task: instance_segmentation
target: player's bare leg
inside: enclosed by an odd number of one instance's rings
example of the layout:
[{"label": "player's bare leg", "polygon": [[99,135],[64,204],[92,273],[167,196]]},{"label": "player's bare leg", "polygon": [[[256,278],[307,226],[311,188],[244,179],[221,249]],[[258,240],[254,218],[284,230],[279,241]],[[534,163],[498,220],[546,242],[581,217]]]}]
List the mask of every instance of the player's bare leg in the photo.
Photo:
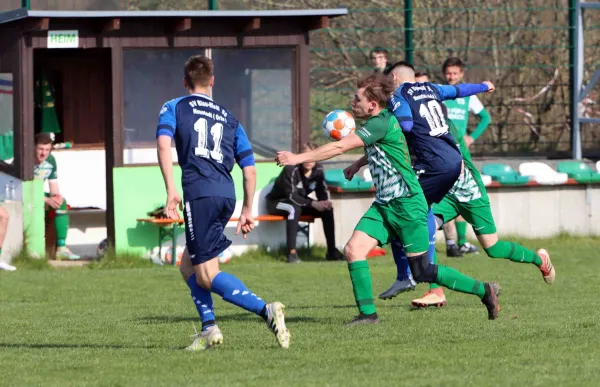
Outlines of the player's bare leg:
[{"label": "player's bare leg", "polygon": [[366,256],[370,250],[377,246],[377,240],[361,231],[355,230],[345,247],[344,254],[347,260],[355,299],[360,314],[350,322],[345,325],[350,326],[364,324],[378,324],[379,320],[376,311],[372,289],[372,280]]}]

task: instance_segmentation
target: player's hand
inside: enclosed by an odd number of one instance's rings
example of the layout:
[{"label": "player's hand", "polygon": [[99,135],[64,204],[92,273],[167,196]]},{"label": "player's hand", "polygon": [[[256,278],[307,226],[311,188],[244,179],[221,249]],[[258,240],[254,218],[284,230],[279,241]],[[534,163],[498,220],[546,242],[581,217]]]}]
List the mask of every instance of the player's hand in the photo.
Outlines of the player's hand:
[{"label": "player's hand", "polygon": [[488,86],[488,93],[492,93],[495,89],[495,87],[493,83],[489,81],[486,81],[482,82],[482,83]]},{"label": "player's hand", "polygon": [[312,204],[311,204],[314,209],[320,212],[322,212],[326,210],[327,209],[326,206],[328,206],[324,203],[327,201],[313,201]]},{"label": "player's hand", "polygon": [[297,159],[297,155],[291,152],[285,151],[278,151],[275,160],[276,161],[278,166],[294,165],[298,165]]},{"label": "player's hand", "polygon": [[357,166],[356,163],[354,163],[352,164],[343,170],[345,178],[349,181],[351,181],[354,176],[360,169],[361,168]]},{"label": "player's hand", "polygon": [[243,209],[242,210],[238,223],[236,231],[237,236],[241,231],[244,239],[247,239],[247,234],[253,230],[254,226],[254,220],[252,215],[250,211]]},{"label": "player's hand", "polygon": [[179,208],[180,211],[183,211],[182,200],[177,192],[168,192],[166,204],[165,209],[165,213],[167,218],[176,220],[181,218],[177,210]]},{"label": "player's hand", "polygon": [[328,200],[323,200],[325,201],[321,201],[321,204],[322,202],[325,209],[326,210],[331,210],[333,206],[333,204],[332,202]]},{"label": "player's hand", "polygon": [[464,142],[468,149],[472,144],[473,144],[474,140],[470,135],[465,135],[463,138]]}]

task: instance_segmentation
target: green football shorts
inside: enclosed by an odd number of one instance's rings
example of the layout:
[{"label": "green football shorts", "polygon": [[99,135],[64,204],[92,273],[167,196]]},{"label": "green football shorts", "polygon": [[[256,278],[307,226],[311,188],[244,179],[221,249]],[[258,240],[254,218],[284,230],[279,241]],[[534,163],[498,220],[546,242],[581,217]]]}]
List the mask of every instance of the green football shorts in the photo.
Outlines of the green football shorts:
[{"label": "green football shorts", "polygon": [[476,235],[492,234],[496,233],[496,228],[491,210],[489,199],[485,195],[477,199],[466,202],[460,202],[448,194],[438,203],[433,205],[433,214],[443,218],[444,223],[448,222],[460,215],[470,224],[471,224]]},{"label": "green football shorts", "polygon": [[379,246],[384,246],[388,244],[393,240],[397,238],[400,240],[406,253],[416,253],[427,252],[429,245],[427,219],[428,207],[424,195],[421,193],[411,197],[396,198],[385,204],[373,203],[356,226],[355,230],[363,232],[370,236],[378,241]]}]

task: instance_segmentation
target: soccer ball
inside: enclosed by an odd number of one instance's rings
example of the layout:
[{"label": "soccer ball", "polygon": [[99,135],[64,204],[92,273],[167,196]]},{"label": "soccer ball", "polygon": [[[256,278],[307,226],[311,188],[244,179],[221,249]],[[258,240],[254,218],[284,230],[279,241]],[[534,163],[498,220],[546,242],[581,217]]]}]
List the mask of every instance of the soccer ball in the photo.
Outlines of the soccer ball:
[{"label": "soccer ball", "polygon": [[336,140],[340,140],[355,130],[355,122],[353,116],[349,113],[343,110],[334,110],[327,114],[322,123],[322,128],[325,134],[329,139]]},{"label": "soccer ball", "polygon": [[218,259],[220,264],[225,264],[229,263],[232,258],[233,253],[231,249],[229,248],[228,248],[218,255]]}]

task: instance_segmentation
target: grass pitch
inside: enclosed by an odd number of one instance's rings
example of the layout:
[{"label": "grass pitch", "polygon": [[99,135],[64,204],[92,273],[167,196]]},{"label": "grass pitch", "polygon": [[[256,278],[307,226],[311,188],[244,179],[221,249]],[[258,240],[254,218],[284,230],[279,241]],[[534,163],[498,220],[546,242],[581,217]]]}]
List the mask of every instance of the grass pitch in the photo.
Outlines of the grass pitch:
[{"label": "grass pitch", "polygon": [[[190,343],[198,319],[187,288],[176,269],[168,267],[106,269],[120,265],[97,265],[93,268],[51,270],[42,265],[24,266],[14,273],[0,272],[0,357],[2,386],[144,386],[325,385],[488,386],[597,385],[600,374],[600,312],[597,306],[600,238],[573,238],[565,236],[543,241],[521,241],[530,248],[548,247],[557,271],[557,283],[547,286],[535,266],[488,258],[483,254],[450,260],[441,253],[440,261],[482,280],[497,280],[502,286],[500,319],[488,322],[485,307],[474,297],[447,291],[448,305],[442,309],[411,310],[409,300],[424,293],[425,284],[390,301],[376,301],[382,325],[346,328],[342,325],[357,314],[346,264],[322,261],[323,251],[314,252],[318,259],[298,265],[287,265],[260,251],[235,260],[222,268],[240,277],[252,291],[269,301],[280,300],[287,306],[287,321],[293,337],[290,350],[281,350],[261,319],[214,297],[218,323],[224,335],[224,345],[208,352],[188,353],[181,350]],[[376,295],[387,288],[396,275],[390,254],[370,261]]]}]

